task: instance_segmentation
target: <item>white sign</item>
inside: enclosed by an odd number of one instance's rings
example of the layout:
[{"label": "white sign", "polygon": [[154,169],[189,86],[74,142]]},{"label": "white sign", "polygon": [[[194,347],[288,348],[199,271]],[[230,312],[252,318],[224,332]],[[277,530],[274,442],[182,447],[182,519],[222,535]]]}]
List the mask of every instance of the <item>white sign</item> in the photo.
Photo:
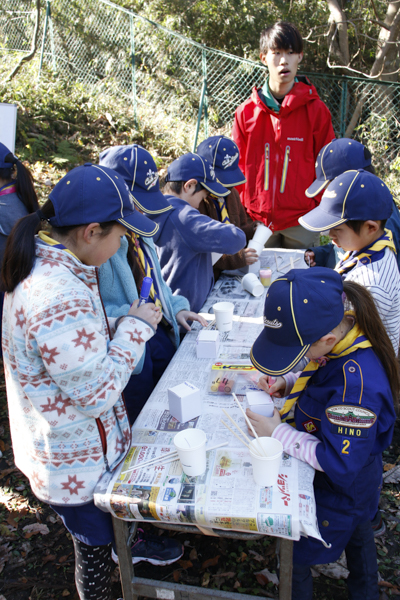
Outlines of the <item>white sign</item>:
[{"label": "white sign", "polygon": [[3,144],[13,153],[15,152],[16,124],[17,118],[17,105],[13,104],[0,103],[0,142]]}]

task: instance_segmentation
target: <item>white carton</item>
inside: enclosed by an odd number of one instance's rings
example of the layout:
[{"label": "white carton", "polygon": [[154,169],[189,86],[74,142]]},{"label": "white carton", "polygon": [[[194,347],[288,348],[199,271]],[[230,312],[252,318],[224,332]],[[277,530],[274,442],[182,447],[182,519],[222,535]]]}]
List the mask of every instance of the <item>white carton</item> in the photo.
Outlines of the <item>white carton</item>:
[{"label": "white carton", "polygon": [[272,417],[274,412],[274,404],[272,398],[267,392],[261,391],[247,391],[246,395],[249,407],[252,411],[258,414],[268,417]]},{"label": "white carton", "polygon": [[219,353],[220,341],[220,336],[219,331],[215,330],[201,330],[198,335],[197,339],[196,348],[197,358],[217,358]]},{"label": "white carton", "polygon": [[171,415],[180,422],[187,422],[199,416],[202,412],[202,399],[199,388],[188,382],[185,382],[168,389],[169,410]]}]

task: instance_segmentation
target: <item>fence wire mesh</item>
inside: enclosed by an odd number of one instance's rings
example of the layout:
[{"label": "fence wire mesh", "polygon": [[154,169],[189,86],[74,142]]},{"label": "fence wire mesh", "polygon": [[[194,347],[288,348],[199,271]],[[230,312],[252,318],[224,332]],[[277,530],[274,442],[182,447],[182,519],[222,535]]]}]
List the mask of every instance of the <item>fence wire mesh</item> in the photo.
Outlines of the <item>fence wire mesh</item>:
[{"label": "fence wire mesh", "polygon": [[[229,133],[236,107],[250,95],[252,87],[262,85],[267,72],[261,64],[206,47],[146,19],[107,0],[41,0],[41,15],[39,40],[43,40],[42,55],[43,63],[64,78],[90,86],[94,90],[123,98],[133,106],[138,120],[145,111],[160,111],[185,124],[198,141],[217,132]],[[399,118],[400,84],[306,72],[330,110],[336,135],[342,138],[351,122],[356,124],[352,136],[358,138],[372,149],[375,163],[381,171],[387,172],[398,156],[400,147],[400,122]],[[31,46],[35,17],[36,3],[29,0],[4,0],[0,9],[0,52],[28,52]]]}]

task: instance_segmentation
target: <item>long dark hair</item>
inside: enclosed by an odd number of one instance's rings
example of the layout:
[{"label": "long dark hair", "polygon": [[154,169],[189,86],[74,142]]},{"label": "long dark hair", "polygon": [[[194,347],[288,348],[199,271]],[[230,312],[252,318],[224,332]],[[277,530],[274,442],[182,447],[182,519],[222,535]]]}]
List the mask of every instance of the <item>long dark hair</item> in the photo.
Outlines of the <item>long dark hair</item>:
[{"label": "long dark hair", "polygon": [[37,196],[34,187],[32,174],[11,152],[3,158],[6,163],[10,163],[10,169],[0,169],[0,178],[5,179],[11,179],[12,173],[12,166],[15,165],[17,172],[17,177],[15,181],[16,189],[16,193],[27,209],[30,214],[36,211],[39,207]]},{"label": "long dark hair", "polygon": [[400,384],[399,365],[391,342],[377,310],[375,303],[371,294],[365,287],[351,281],[344,281],[343,286],[347,299],[354,309],[357,323],[372,345],[375,352],[382,364],[387,375],[392,392],[394,406],[398,411]]},{"label": "long dark hair", "polygon": [[[18,220],[14,226],[7,240],[2,267],[1,278],[1,285],[2,291],[11,292],[16,288],[18,284],[28,277],[34,265],[35,259],[35,235],[41,228],[41,221],[55,216],[55,212],[51,200],[47,200],[40,210],[32,213]],[[52,228],[55,233],[62,237],[66,236],[73,230],[83,225],[77,226],[72,226]],[[102,235],[106,236],[115,224],[115,220],[103,223],[99,223],[102,229]]]}]

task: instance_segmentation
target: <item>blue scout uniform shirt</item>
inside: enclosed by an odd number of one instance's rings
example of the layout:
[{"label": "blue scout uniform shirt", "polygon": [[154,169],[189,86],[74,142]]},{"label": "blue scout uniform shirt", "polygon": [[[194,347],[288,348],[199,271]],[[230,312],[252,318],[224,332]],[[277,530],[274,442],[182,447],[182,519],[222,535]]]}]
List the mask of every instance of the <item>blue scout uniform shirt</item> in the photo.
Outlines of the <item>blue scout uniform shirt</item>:
[{"label": "blue scout uniform shirt", "polygon": [[318,522],[322,538],[333,546],[329,549],[324,548],[321,543],[311,538],[303,538],[294,544],[294,562],[301,564],[321,564],[337,560],[358,524],[370,519],[370,509],[379,493],[382,477],[382,452],[391,442],[396,415],[394,410],[391,390],[385,371],[372,348],[364,348],[344,357],[330,360],[324,367],[320,367],[309,381],[298,400],[295,411],[296,429],[313,434],[321,441],[316,450],[316,456],[324,472],[316,472],[314,483]]}]

